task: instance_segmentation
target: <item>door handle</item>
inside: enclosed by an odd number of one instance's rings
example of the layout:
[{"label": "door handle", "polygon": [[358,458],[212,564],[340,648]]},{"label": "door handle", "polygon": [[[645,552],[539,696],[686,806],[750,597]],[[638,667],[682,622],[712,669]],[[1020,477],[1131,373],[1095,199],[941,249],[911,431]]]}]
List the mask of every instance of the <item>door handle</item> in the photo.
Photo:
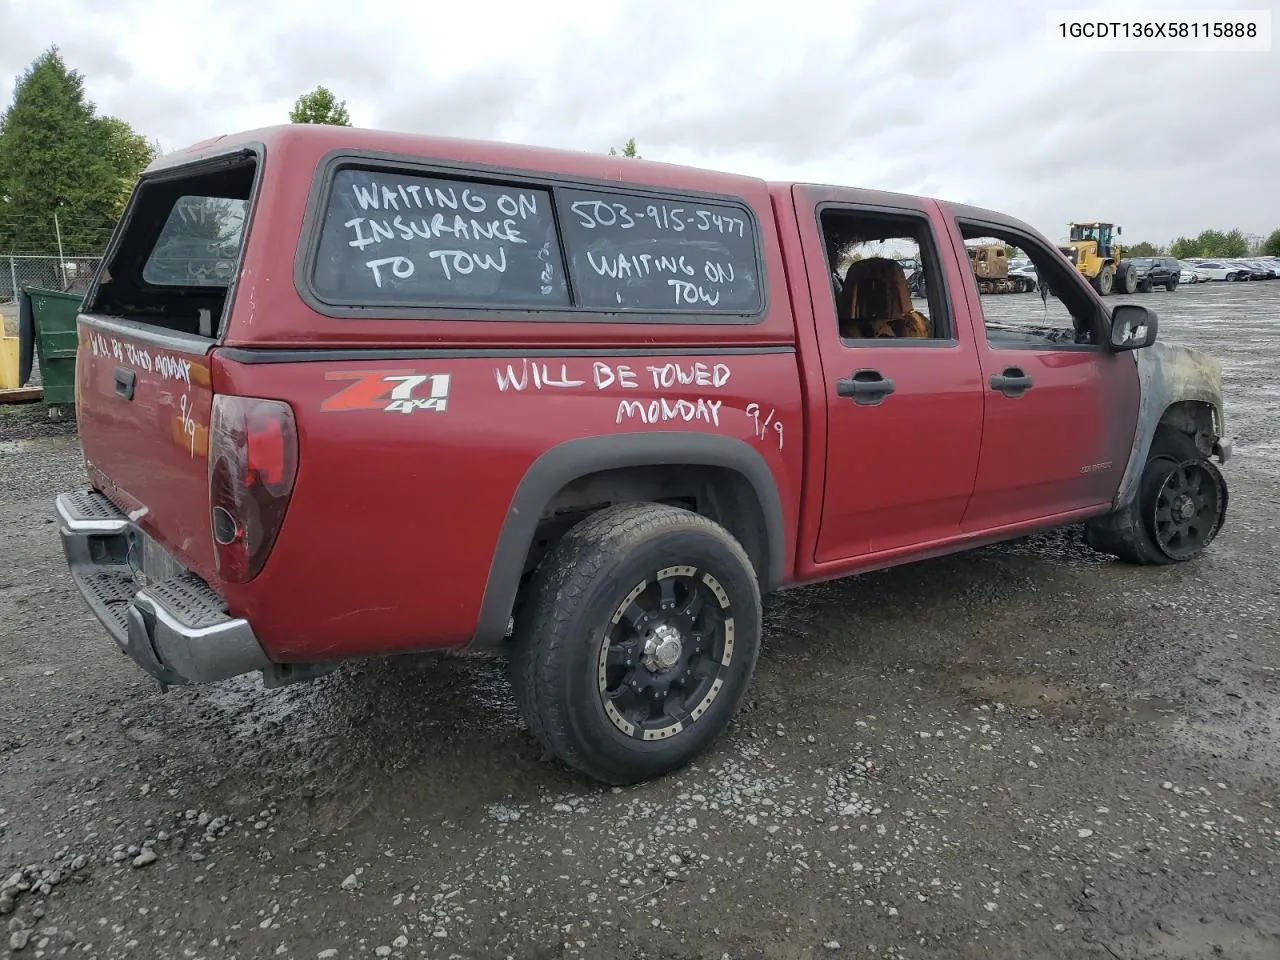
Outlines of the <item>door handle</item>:
[{"label": "door handle", "polygon": [[1019,367],[1006,368],[1000,375],[993,375],[990,381],[992,389],[997,391],[1008,397],[1018,397],[1033,386],[1033,381],[1031,377],[1026,375]]},{"label": "door handle", "polygon": [[116,367],[114,373],[115,393],[128,401],[133,399],[136,376],[135,370],[123,367]]},{"label": "door handle", "polygon": [[893,380],[886,378],[877,370],[864,369],[855,371],[851,378],[837,379],[836,386],[837,397],[852,398],[857,405],[877,405],[888,395],[895,391],[896,385]]}]

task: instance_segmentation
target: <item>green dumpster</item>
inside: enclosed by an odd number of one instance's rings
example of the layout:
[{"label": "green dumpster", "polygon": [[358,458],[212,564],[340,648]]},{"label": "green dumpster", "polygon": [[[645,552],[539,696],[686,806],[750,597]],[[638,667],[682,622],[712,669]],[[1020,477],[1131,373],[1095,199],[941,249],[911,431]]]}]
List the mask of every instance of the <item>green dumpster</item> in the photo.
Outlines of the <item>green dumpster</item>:
[{"label": "green dumpster", "polygon": [[76,319],[83,301],[83,294],[35,288],[23,288],[19,295],[19,385],[25,385],[33,373],[33,358],[38,355],[43,391],[43,398],[51,417],[61,417],[67,407],[74,407],[75,367],[78,341]]}]

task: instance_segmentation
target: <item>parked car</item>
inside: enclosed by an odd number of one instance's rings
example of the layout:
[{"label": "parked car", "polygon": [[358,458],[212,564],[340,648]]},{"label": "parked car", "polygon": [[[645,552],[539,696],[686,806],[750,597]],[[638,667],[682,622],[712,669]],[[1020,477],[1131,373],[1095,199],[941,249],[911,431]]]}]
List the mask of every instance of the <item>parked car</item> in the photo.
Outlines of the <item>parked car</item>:
[{"label": "parked car", "polygon": [[[55,498],[66,562],[87,604],[122,650],[163,685],[209,682],[258,671],[269,687],[319,676],[346,659],[424,651],[508,652],[517,704],[533,735],[553,756],[605,783],[627,783],[662,775],[701,753],[731,721],[750,683],[762,639],[762,594],[1081,522],[1094,549],[1140,565],[1189,562],[1212,544],[1224,521],[1228,489],[1214,461],[1228,459],[1220,364],[1207,354],[1157,342],[1158,316],[1140,303],[1106,304],[1041,233],[995,211],[870,190],[778,182],[633,159],[621,181],[609,156],[299,123],[218,138],[153,161],[139,180],[78,315],[77,411],[89,486]],[[985,318],[964,242],[986,236],[1025,250],[1071,319],[1057,330],[1030,308],[1023,323]],[[934,282],[913,308],[902,267],[887,257],[847,257],[860,246],[917,250]],[[183,271],[174,261],[213,235],[232,275]]]},{"label": "parked car", "polygon": [[1156,286],[1162,286],[1171,293],[1178,286],[1182,269],[1178,261],[1170,257],[1133,257],[1129,262],[1134,270],[1137,279],[1139,292],[1149,292]]},{"label": "parked car", "polygon": [[1179,281],[1181,283],[1195,284],[1208,279],[1207,277],[1202,278],[1200,274],[1195,270],[1195,265],[1185,261],[1179,261],[1180,270]]},{"label": "parked car", "polygon": [[[924,298],[926,294],[924,266],[919,258],[901,257],[896,260],[903,268],[908,284],[908,289],[912,297]],[[837,285],[839,280],[837,275]]]},{"label": "parked car", "polygon": [[1031,291],[1039,287],[1039,275],[1033,262],[1028,258],[1010,258],[1008,265],[1008,273],[1011,278],[1016,277],[1023,278],[1032,284]]},{"label": "parked car", "polygon": [[1247,277],[1251,281],[1263,280],[1268,278],[1268,272],[1255,262],[1247,258],[1233,258],[1230,262],[1239,268]]},{"label": "parked car", "polygon": [[1277,275],[1276,266],[1260,258],[1246,258],[1240,261],[1240,262],[1252,271],[1252,279],[1262,280],[1263,279],[1275,279]]},{"label": "parked car", "polygon": [[1196,271],[1214,281],[1236,281],[1249,278],[1249,272],[1237,265],[1226,262],[1213,260],[1196,261]]}]

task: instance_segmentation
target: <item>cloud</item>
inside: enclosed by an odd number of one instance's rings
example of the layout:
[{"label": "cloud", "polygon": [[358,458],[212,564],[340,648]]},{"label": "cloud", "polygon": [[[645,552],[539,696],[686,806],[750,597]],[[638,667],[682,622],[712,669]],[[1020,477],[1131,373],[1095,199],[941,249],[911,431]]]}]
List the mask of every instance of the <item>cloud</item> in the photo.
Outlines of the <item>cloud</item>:
[{"label": "cloud", "polygon": [[[555,4],[425,5],[409,0],[352,5],[348,0],[253,2],[246,0],[118,0],[113,10],[86,0],[0,0],[0,100],[9,101],[13,78],[51,42],[83,73],[94,102],[171,148],[224,132],[284,121],[295,97],[321,82],[336,90],[357,124],[444,135],[506,140],[602,152],[634,135],[644,156],[763,176],[915,192],[1007,210],[1055,236],[1067,220],[1096,217],[1123,223],[1126,237],[1164,241],[1211,226],[1265,234],[1279,225],[1280,95],[1272,53],[1097,53],[1048,42],[1046,7],[1031,0],[981,7],[944,0],[789,0],[785,5],[725,0],[564,0]],[[1092,4],[1103,20],[1121,19],[1143,9],[1136,0]],[[1164,7],[1228,8],[1226,3],[1170,1]]]}]

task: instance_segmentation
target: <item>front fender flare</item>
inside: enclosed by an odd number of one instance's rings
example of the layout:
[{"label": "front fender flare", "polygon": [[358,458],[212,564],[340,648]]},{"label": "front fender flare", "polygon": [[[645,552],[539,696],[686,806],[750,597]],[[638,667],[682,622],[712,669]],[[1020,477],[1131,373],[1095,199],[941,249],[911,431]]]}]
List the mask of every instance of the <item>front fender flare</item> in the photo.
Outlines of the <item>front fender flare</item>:
[{"label": "front fender flare", "polygon": [[773,473],[759,452],[741,439],[698,432],[665,431],[657,433],[615,435],[575,439],[550,448],[532,463],[514,492],[495,549],[475,631],[470,645],[473,649],[497,646],[505,637],[527,555],[545,507],[565,485],[581,477],[604,470],[661,465],[680,465],[717,467],[735,471],[746,479],[758,500],[765,523],[765,551],[761,589],[765,593],[780,586],[784,577],[785,533],[782,501]]},{"label": "front fender flare", "polygon": [[1113,502],[1113,508],[1120,509],[1128,505],[1136,496],[1148,455],[1156,432],[1166,412],[1176,403],[1189,401],[1203,403],[1212,409],[1215,426],[1220,434],[1224,429],[1221,366],[1217,360],[1199,351],[1157,343],[1135,351],[1140,393],[1139,410],[1129,459]]}]

